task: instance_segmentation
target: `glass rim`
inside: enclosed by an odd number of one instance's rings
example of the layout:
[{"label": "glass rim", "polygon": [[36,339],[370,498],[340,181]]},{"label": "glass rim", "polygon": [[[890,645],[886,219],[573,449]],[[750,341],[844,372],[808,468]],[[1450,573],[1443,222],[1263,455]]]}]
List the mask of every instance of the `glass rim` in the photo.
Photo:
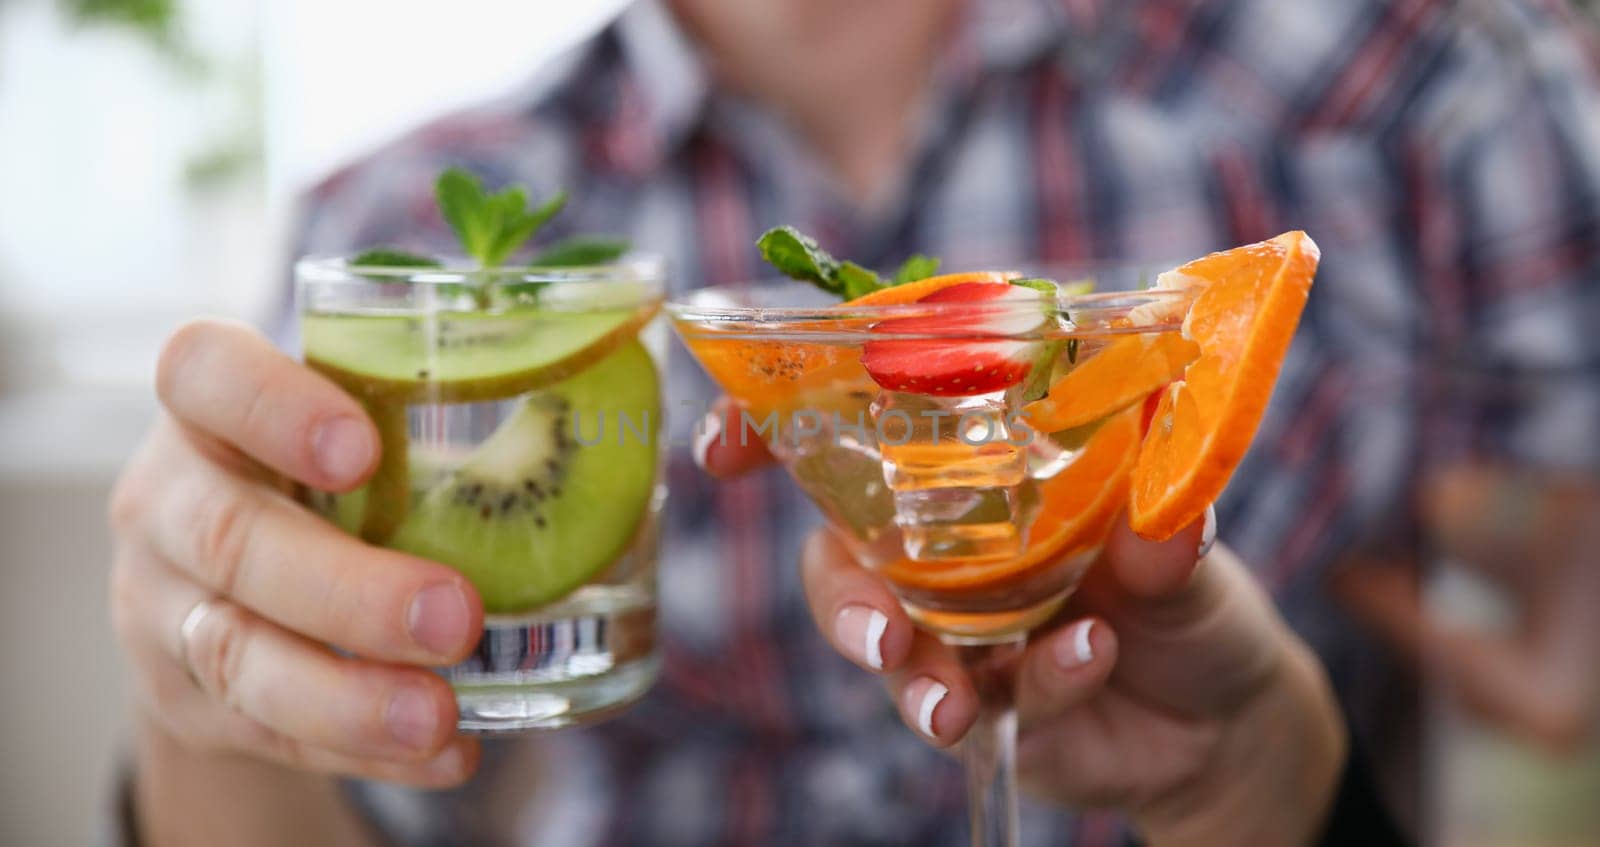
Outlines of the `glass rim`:
[{"label": "glass rim", "polygon": [[[689,324],[706,333],[749,336],[784,335],[829,336],[851,331],[860,332],[881,321],[906,318],[957,317],[993,319],[1028,318],[1038,315],[1038,302],[995,304],[953,303],[873,305],[770,306],[708,302],[716,295],[731,295],[785,285],[804,286],[808,283],[783,279],[770,279],[744,284],[725,284],[699,288],[669,298],[662,307],[677,325]],[[1066,319],[1063,325],[1042,333],[1037,330],[1018,333],[995,332],[955,325],[948,331],[927,331],[874,334],[880,338],[1034,338],[1042,335],[1070,337],[1174,332],[1182,329],[1187,309],[1197,292],[1179,289],[1146,289],[1059,295],[1054,302]],[[1126,315],[1143,305],[1151,307],[1138,323],[1115,322],[1115,318]]]},{"label": "glass rim", "polygon": [[472,265],[460,257],[445,257],[443,267],[414,267],[364,266],[351,264],[349,255],[313,254],[300,258],[294,264],[295,280],[301,283],[332,284],[363,284],[404,282],[419,286],[478,284],[490,276],[497,282],[582,283],[637,283],[643,281],[660,282],[665,279],[665,256],[651,252],[631,251],[614,262],[593,265],[545,266],[511,265],[487,268]]}]

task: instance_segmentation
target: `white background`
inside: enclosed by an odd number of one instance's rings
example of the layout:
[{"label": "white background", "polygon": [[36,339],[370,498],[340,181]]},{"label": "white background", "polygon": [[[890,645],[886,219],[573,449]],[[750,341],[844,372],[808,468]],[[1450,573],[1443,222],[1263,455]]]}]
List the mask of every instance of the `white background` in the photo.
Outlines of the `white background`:
[{"label": "white background", "polygon": [[[447,4],[398,3],[387,0],[290,0],[274,4],[267,25],[269,140],[274,178],[281,183],[299,183],[456,101],[493,94],[532,75],[541,63],[596,28],[625,4],[621,0],[452,0]],[[394,9],[445,6],[450,13],[396,13]]]},{"label": "white background", "polygon": [[[54,16],[54,0],[0,0],[0,539],[0,663],[12,684],[0,685],[0,845],[90,844],[109,821],[112,764],[127,751],[129,714],[125,671],[106,617],[105,581],[112,554],[104,513],[110,481],[148,425],[155,406],[149,383],[159,342],[179,319],[204,311],[260,320],[283,280],[283,201],[320,172],[457,101],[489,96],[530,76],[539,63],[600,22],[617,2],[321,0],[183,0],[192,32],[204,51],[261,71],[255,102],[223,84],[187,85],[143,45],[117,32],[71,32]],[[240,127],[264,135],[266,167],[259,178],[200,193],[185,189],[181,174],[192,153]]]},{"label": "white background", "polygon": [[[69,29],[46,0],[0,1],[0,307],[12,382],[130,382],[146,374],[161,331],[183,315],[204,310],[260,320],[280,283],[287,200],[322,173],[453,104],[489,96],[515,86],[619,10],[623,1],[455,0],[447,4],[367,0],[191,0],[183,3],[189,35],[231,73],[256,68],[259,77],[253,102],[222,78],[198,85],[184,80],[144,45],[117,31]],[[260,179],[235,182],[222,191],[187,191],[182,176],[185,165],[202,148],[242,126],[263,137],[265,153]]]}]

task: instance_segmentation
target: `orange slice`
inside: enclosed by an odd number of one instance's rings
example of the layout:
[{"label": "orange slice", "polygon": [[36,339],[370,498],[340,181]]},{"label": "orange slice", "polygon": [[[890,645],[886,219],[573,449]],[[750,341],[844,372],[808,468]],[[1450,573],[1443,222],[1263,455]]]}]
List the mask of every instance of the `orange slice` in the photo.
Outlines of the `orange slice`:
[{"label": "orange slice", "polygon": [[683,335],[686,346],[714,380],[733,399],[746,408],[760,415],[785,406],[787,402],[810,384],[814,375],[836,365],[843,365],[848,352],[834,345],[786,340],[748,340],[732,332],[725,334]]},{"label": "orange slice", "polygon": [[[797,392],[809,390],[831,381],[840,366],[851,374],[860,371],[855,352],[834,345],[793,340],[741,339],[736,331],[723,334],[699,332],[685,334],[685,343],[712,378],[733,398],[759,414],[786,407]],[[859,306],[887,306],[911,304],[939,290],[956,285],[975,282],[1005,282],[1021,275],[1015,272],[984,272],[946,274],[879,290],[845,303],[839,308]]]},{"label": "orange slice", "polygon": [[1187,314],[1182,335],[1199,345],[1199,356],[1161,397],[1133,473],[1130,512],[1131,528],[1144,537],[1163,540],[1198,518],[1220,494],[1254,437],[1303,309],[1320,256],[1316,243],[1298,230],[1267,241],[1205,256],[1176,270],[1181,284],[1204,286]]},{"label": "orange slice", "polygon": [[1022,274],[1012,271],[1006,272],[978,271],[946,274],[927,278],[917,281],[878,290],[846,302],[843,306],[883,306],[912,304],[942,289],[965,283],[1000,283],[1019,278]]},{"label": "orange slice", "polygon": [[1140,435],[1140,408],[1134,407],[1116,416],[1097,431],[1078,458],[1052,478],[1040,482],[1040,509],[1029,533],[1028,543],[1021,555],[1001,560],[936,563],[899,560],[881,569],[886,578],[905,587],[941,591],[971,591],[987,589],[1011,580],[1026,577],[1031,571],[1102,543],[1128,496],[1129,480],[1138,450]]},{"label": "orange slice", "polygon": [[1139,402],[1161,387],[1181,377],[1185,368],[1200,354],[1196,344],[1174,333],[1127,336],[1116,340],[1078,366],[1051,386],[1048,395],[1025,408],[1023,413],[1031,427],[1038,431],[1049,433],[1082,426]]}]

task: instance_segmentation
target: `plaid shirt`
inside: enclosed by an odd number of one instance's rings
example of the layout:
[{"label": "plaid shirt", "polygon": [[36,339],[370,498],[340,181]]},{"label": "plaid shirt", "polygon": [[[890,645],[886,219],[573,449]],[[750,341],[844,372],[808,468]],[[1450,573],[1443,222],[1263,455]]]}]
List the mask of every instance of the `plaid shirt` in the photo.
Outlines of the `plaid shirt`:
[{"label": "plaid shirt", "polygon": [[[894,199],[869,213],[853,207],[832,177],[771,114],[713,87],[692,48],[657,2],[643,2],[517,95],[435,121],[330,178],[311,193],[302,249],[322,252],[381,244],[449,249],[430,196],[432,177],[447,164],[575,197],[556,229],[620,233],[671,258],[675,290],[769,275],[751,245],[764,227],[791,222],[863,264],[887,265],[915,250],[942,256],[953,269],[1040,260],[1177,259],[1302,227],[1321,242],[1325,262],[1260,436],[1219,507],[1221,536],[1249,561],[1331,668],[1352,717],[1380,750],[1395,690],[1377,651],[1332,609],[1322,583],[1341,552],[1367,540],[1407,503],[1410,473],[1439,442],[1419,401],[1434,362],[1515,378],[1524,402],[1492,421],[1492,437],[1520,457],[1600,466],[1600,293],[1592,270],[1600,254],[1600,105],[1594,36],[1557,0],[976,0],[934,78],[934,100]],[[435,795],[357,783],[351,793],[378,828],[403,844],[965,844],[964,799],[958,767],[905,732],[878,686],[828,649],[804,611],[795,558],[816,513],[778,472],[713,486],[678,448],[670,465],[670,519],[661,572],[665,675],[645,703],[599,727],[492,745],[481,774],[467,788]],[[1120,836],[1115,818],[1028,807],[1024,814],[1029,844],[1111,843]],[[671,366],[666,396],[676,405],[702,409],[713,388],[682,354]],[[693,413],[672,421],[673,442],[686,446]]]}]

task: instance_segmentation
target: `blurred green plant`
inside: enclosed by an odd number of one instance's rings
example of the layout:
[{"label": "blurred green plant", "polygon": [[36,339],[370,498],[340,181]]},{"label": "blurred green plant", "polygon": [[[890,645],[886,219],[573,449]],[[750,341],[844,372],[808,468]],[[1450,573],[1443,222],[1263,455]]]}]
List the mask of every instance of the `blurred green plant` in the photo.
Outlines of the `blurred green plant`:
[{"label": "blurred green plant", "polygon": [[181,11],[178,0],[57,0],[65,17],[79,26],[101,25],[122,28],[138,36],[182,71],[200,77],[205,76],[208,69],[207,63],[184,36],[181,26]]},{"label": "blurred green plant", "polygon": [[203,147],[190,155],[184,170],[185,183],[193,192],[224,189],[245,179],[260,178],[265,158],[264,93],[259,57],[252,54],[248,59],[224,66],[217,74],[229,93],[228,106],[231,116]]},{"label": "blurred green plant", "polygon": [[[103,27],[121,30],[137,37],[196,85],[226,85],[236,117],[189,158],[184,170],[186,184],[194,191],[214,190],[239,180],[259,175],[262,159],[261,90],[258,63],[253,57],[239,64],[227,63],[220,67],[197,49],[183,31],[181,0],[54,0],[64,19],[78,27]],[[8,0],[0,0],[1,9]]]},{"label": "blurred green plant", "polygon": [[84,22],[105,22],[130,26],[157,40],[168,40],[175,33],[178,16],[176,3],[171,0],[62,0],[71,17]]}]

